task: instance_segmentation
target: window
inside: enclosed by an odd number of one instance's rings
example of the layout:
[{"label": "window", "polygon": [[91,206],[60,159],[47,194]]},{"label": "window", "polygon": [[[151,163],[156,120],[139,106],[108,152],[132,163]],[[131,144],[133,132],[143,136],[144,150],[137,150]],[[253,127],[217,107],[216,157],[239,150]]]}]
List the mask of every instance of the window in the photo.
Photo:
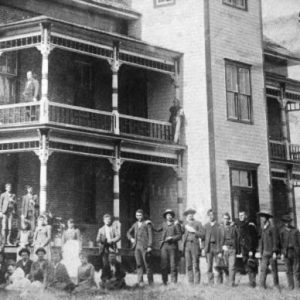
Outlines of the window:
[{"label": "window", "polygon": [[227,115],[228,119],[251,123],[252,106],[251,101],[251,95],[250,72],[250,67],[236,63],[226,61],[226,85],[227,107]]},{"label": "window", "polygon": [[231,173],[232,175],[232,186],[241,187],[252,188],[252,172],[250,171],[240,170],[232,169]]},{"label": "window", "polygon": [[76,61],[76,70],[78,78],[78,82],[81,88],[89,90],[93,89],[92,88],[92,68],[90,63],[82,61]]},{"label": "window", "polygon": [[17,65],[17,57],[15,52],[12,52],[8,53],[3,53],[0,57],[0,104],[15,103],[16,97],[16,87]]},{"label": "window", "polygon": [[159,7],[164,6],[171,5],[175,4],[175,0],[154,0],[154,5],[155,7]]},{"label": "window", "polygon": [[230,5],[230,6],[245,10],[247,10],[247,0],[223,0],[223,4]]}]

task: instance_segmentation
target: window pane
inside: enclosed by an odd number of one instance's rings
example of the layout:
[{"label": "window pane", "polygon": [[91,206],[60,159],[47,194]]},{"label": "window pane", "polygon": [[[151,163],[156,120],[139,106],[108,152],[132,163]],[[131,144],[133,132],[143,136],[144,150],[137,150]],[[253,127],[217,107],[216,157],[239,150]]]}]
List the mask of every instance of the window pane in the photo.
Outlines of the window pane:
[{"label": "window pane", "polygon": [[239,180],[239,170],[232,170],[232,186],[238,186],[240,185]]},{"label": "window pane", "polygon": [[243,68],[238,68],[239,70],[239,92],[243,94],[250,95],[250,74],[249,69]]},{"label": "window pane", "polygon": [[236,92],[238,91],[237,74],[237,70],[236,66],[229,64],[227,64],[226,67],[226,87],[227,91],[232,91]]},{"label": "window pane", "polygon": [[236,6],[242,8],[246,8],[246,0],[235,0],[236,4]]},{"label": "window pane", "polygon": [[236,98],[235,93],[229,92],[227,92],[227,106],[228,118],[232,118],[236,119],[238,118],[237,107]]},{"label": "window pane", "polygon": [[241,120],[250,121],[250,97],[248,96],[243,95],[239,95],[239,100],[240,114],[240,118]]}]

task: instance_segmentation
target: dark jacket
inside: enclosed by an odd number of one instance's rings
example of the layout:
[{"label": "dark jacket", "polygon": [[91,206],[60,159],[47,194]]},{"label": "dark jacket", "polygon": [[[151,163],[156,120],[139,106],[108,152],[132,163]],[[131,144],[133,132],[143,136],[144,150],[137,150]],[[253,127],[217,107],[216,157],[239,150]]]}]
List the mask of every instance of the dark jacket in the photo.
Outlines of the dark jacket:
[{"label": "dark jacket", "polygon": [[[238,235],[237,228],[235,223],[232,223],[228,225],[222,224],[220,227],[220,245],[221,247],[227,245],[225,246],[230,246],[234,248],[236,251],[238,248]],[[227,237],[228,240],[226,240],[226,235]],[[229,240],[228,238],[229,236]]]},{"label": "dark jacket", "polygon": [[291,226],[289,231],[286,227],[283,227],[280,231],[279,237],[280,239],[280,243],[281,255],[282,253],[285,257],[287,255],[287,251],[289,248],[293,248],[296,253],[299,253],[300,245],[300,235],[299,231],[295,228]]},{"label": "dark jacket", "polygon": [[242,222],[238,220],[236,223],[237,224],[238,240],[238,247],[237,251],[238,253],[244,255],[242,256],[247,256],[250,251],[254,253],[255,253],[258,246],[258,233],[255,224],[247,221]]},{"label": "dark jacket", "polygon": [[[199,239],[203,240],[204,238],[204,228],[201,223],[202,222],[197,221],[193,221],[191,222],[186,222],[182,228],[183,234],[183,251],[185,250],[186,242],[188,237],[194,241],[194,243],[200,247],[199,243]],[[187,225],[187,224],[194,228],[196,232],[194,233],[190,233],[185,229],[185,225]]]},{"label": "dark jacket", "polygon": [[24,266],[23,263],[22,259],[18,261],[16,265],[17,268],[21,268],[24,271],[25,275],[26,276],[30,274],[31,270],[31,268],[33,261],[29,259]]},{"label": "dark jacket", "polygon": [[[169,226],[167,222],[164,222],[161,227],[161,228],[154,230],[157,232],[162,232],[160,240],[160,249],[162,248],[165,243],[169,245],[171,245],[175,247],[178,247],[178,241],[181,239],[182,235],[182,229],[180,224],[174,222],[171,224]],[[168,230],[172,234],[168,235],[172,238],[170,240],[166,241]]]},{"label": "dark jacket", "polygon": [[108,250],[107,251],[117,252],[117,244],[116,244],[121,238],[120,231],[118,227],[116,227],[115,223],[112,223],[111,228],[112,235],[111,244],[108,244],[107,241],[105,227],[105,225],[100,228],[97,235],[96,242],[98,243],[99,247],[99,252],[100,256],[104,251]]},{"label": "dark jacket", "polygon": [[52,263],[48,265],[45,276],[45,287],[48,288],[53,288],[59,290],[65,290],[69,288],[72,284],[72,282],[68,274],[66,267],[62,263],[58,263],[57,267]]},{"label": "dark jacket", "polygon": [[221,252],[222,250],[220,243],[221,239],[220,223],[214,222],[216,223],[212,226],[210,222],[209,222],[205,224],[204,229],[205,236],[204,247],[205,253],[209,253],[211,249],[210,250],[211,244],[212,233],[213,227],[217,226],[216,227],[216,232],[215,243],[215,250],[216,248],[217,252]]},{"label": "dark jacket", "polygon": [[27,194],[22,197],[22,203],[21,214],[25,216],[26,217],[28,216],[28,212],[31,211],[34,213],[37,205],[38,205],[38,199],[37,195],[36,195]]},{"label": "dark jacket", "polygon": [[274,253],[278,254],[279,250],[279,236],[277,231],[276,228],[269,223],[267,227],[266,228],[262,228],[261,232],[259,249],[262,256],[268,256],[273,254]]},{"label": "dark jacket", "polygon": [[135,222],[129,230],[128,230],[127,234],[127,238],[129,239],[134,238],[135,240],[134,244],[132,246],[133,250],[137,245],[137,242],[142,245],[143,248],[146,249],[149,247],[153,248],[153,230],[151,222],[143,221],[142,222],[140,229],[138,226],[138,222]]}]

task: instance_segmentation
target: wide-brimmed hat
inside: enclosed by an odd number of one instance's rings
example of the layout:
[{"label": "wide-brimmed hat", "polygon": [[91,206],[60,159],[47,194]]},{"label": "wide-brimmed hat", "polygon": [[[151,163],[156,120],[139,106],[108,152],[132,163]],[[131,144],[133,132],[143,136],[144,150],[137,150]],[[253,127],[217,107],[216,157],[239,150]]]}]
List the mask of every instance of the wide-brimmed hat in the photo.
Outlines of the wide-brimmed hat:
[{"label": "wide-brimmed hat", "polygon": [[29,255],[30,255],[30,251],[26,248],[22,248],[18,253],[19,256],[23,255],[21,254],[25,252],[26,253]]},{"label": "wide-brimmed hat", "polygon": [[288,223],[292,221],[292,217],[289,215],[286,215],[282,216],[281,220],[285,223]]},{"label": "wide-brimmed hat", "polygon": [[186,216],[190,214],[195,214],[196,212],[196,210],[194,209],[190,209],[192,208],[188,209],[185,211],[184,211],[183,215]]},{"label": "wide-brimmed hat", "polygon": [[42,251],[45,255],[47,254],[45,249],[42,247],[38,248],[35,252],[36,256],[38,253],[38,252]]},{"label": "wide-brimmed hat", "polygon": [[270,212],[266,211],[261,211],[256,214],[259,216],[269,218],[273,218],[272,214]]},{"label": "wide-brimmed hat", "polygon": [[165,218],[167,214],[171,214],[174,218],[175,216],[175,212],[171,209],[166,209],[163,214],[164,219]]}]

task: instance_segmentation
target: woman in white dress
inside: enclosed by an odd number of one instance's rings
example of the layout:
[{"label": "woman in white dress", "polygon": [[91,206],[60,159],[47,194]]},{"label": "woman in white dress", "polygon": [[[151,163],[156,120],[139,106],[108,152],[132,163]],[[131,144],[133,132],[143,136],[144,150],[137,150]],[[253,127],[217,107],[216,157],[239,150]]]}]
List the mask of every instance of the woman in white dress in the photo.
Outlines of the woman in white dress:
[{"label": "woman in white dress", "polygon": [[74,222],[73,219],[69,219],[67,223],[67,228],[64,232],[62,236],[62,252],[63,258],[62,262],[66,267],[69,275],[72,281],[76,284],[77,282],[77,276],[78,268],[81,264],[81,262],[79,256],[80,251],[81,253],[82,244],[81,235],[79,229],[75,228]]}]

